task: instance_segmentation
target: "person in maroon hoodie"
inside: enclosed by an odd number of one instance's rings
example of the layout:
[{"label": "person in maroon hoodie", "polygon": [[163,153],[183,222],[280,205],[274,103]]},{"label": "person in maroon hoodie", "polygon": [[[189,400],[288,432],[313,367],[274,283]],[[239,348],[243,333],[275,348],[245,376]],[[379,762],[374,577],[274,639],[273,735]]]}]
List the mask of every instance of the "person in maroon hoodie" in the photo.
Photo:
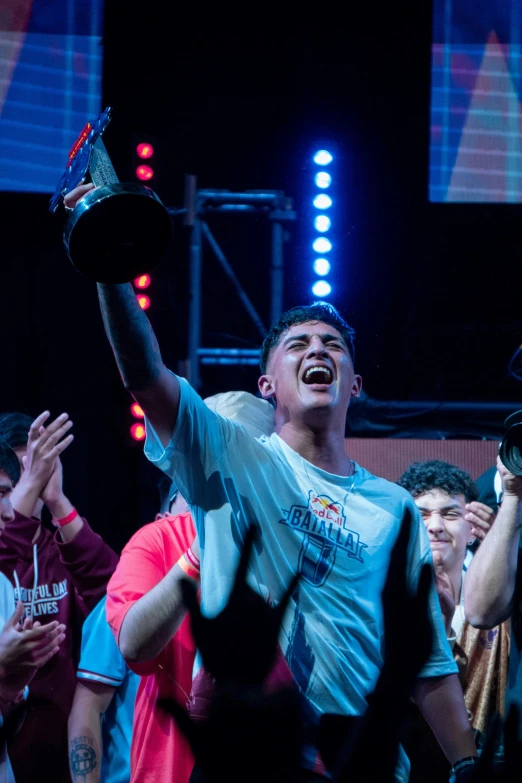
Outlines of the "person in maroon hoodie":
[{"label": "person in maroon hoodie", "polygon": [[[67,746],[67,722],[74,695],[83,619],[105,594],[107,583],[117,565],[118,557],[79,515],[63,491],[63,475],[60,455],[74,439],[69,432],[72,423],[65,413],[46,426],[50,413],[45,411],[33,422],[27,415],[16,413],[0,414],[0,435],[15,451],[23,467],[22,476],[11,496],[15,519],[6,528],[0,541],[0,570],[14,585],[16,598],[24,603],[26,615],[43,624],[57,620],[66,627],[66,637],[58,652],[36,675],[31,684],[24,724],[9,746],[9,754],[17,783],[33,783],[44,778],[59,783],[70,783]],[[57,530],[52,534],[42,523],[41,516],[43,504],[50,511]]]}]

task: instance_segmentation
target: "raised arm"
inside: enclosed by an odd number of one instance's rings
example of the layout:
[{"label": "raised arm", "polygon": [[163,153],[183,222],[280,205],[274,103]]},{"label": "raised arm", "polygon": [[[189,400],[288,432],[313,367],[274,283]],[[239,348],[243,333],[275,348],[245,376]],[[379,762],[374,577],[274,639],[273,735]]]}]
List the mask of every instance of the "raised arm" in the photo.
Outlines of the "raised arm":
[{"label": "raised arm", "polygon": [[[66,521],[62,527],[56,521],[57,529],[55,541],[59,551],[60,560],[67,570],[79,596],[88,611],[92,609],[106,592],[106,586],[118,563],[118,556],[90,527],[80,516],[63,491],[63,470],[60,458],[56,456],[49,480],[40,492],[39,496],[55,520]],[[38,461],[33,453],[32,441],[30,432],[28,447],[28,456],[24,464],[30,464],[23,475],[37,473]]]},{"label": "raised arm", "polygon": [[48,483],[61,453],[66,449],[73,439],[72,434],[68,433],[72,425],[67,413],[62,414],[47,426],[44,426],[49,417],[50,413],[46,411],[37,417],[31,426],[28,434],[27,451],[23,459],[23,470],[21,478],[12,492],[11,501],[14,509],[23,516],[31,517],[44,489]]},{"label": "raised arm", "polygon": [[518,556],[522,518],[522,477],[513,476],[498,459],[497,466],[502,478],[503,486],[502,502],[495,522],[478,549],[468,570],[466,578],[464,602],[466,619],[475,627],[484,628],[492,628],[510,616],[515,589]]},{"label": "raised arm", "polygon": [[125,388],[132,394],[142,407],[164,446],[168,445],[176,422],[180,393],[178,380],[164,365],[156,338],[148,319],[138,302],[131,284],[98,284],[98,291],[104,326],[116,360]]},{"label": "raised arm", "polygon": [[[124,384],[142,407],[164,446],[168,445],[176,421],[179,401],[179,383],[173,374],[168,371],[163,362],[157,341],[149,321],[139,304],[131,283],[125,284],[98,284],[99,299],[105,330],[112,348]],[[64,199],[66,207],[73,207],[93,186],[83,185],[70,192]]]}]

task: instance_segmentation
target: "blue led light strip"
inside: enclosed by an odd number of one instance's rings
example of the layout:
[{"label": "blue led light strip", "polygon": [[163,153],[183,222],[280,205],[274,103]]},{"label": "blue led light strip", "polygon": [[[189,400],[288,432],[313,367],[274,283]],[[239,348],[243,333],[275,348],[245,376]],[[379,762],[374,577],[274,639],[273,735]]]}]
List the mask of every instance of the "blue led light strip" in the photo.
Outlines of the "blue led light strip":
[{"label": "blue led light strip", "polygon": [[332,175],[328,168],[333,160],[332,154],[327,149],[321,149],[314,154],[313,159],[316,168],[314,174],[314,183],[317,189],[313,199],[314,212],[313,217],[314,238],[312,244],[312,248],[314,252],[313,271],[317,277],[312,286],[312,291],[315,296],[321,299],[329,296],[332,292],[332,287],[328,279],[331,269],[330,253],[332,249],[332,244],[329,234],[332,224],[332,220],[328,212],[332,206],[332,199],[328,192],[332,184]]}]

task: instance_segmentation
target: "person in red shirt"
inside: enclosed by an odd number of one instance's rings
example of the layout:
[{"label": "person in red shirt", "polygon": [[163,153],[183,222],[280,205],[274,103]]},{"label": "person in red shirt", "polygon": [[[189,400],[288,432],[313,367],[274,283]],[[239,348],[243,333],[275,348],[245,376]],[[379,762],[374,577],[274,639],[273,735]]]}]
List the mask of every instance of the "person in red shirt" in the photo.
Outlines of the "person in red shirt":
[{"label": "person in red shirt", "polygon": [[[131,783],[155,783],[160,780],[188,783],[194,762],[188,743],[168,714],[155,706],[159,698],[174,699],[185,706],[191,691],[193,667],[196,649],[190,631],[190,623],[181,599],[179,580],[189,575],[199,581],[198,555],[195,528],[185,501],[179,495],[168,514],[141,528],[131,539],[122,552],[121,559],[107,589],[107,618],[128,667],[141,676],[136,698],[131,751]],[[194,565],[184,557],[192,544],[195,551],[191,555]]]},{"label": "person in red shirt", "polygon": [[[22,475],[11,495],[15,518],[6,527],[0,540],[0,570],[14,586],[16,599],[23,602],[26,616],[44,625],[56,620],[65,626],[65,638],[58,652],[34,677],[26,704],[27,712],[22,727],[9,744],[9,754],[17,783],[33,783],[48,776],[56,783],[70,783],[68,759],[67,722],[76,687],[75,671],[79,656],[82,623],[88,613],[104,595],[107,583],[117,564],[118,557],[79,515],[63,491],[63,474],[60,456],[72,440],[70,419],[64,414],[48,425],[49,413],[45,412],[34,421],[21,412],[0,414],[0,435],[14,450],[23,468]],[[44,503],[51,513],[57,530],[53,533],[42,523],[41,514]]]},{"label": "person in red shirt", "polygon": [[[158,699],[173,699],[184,706],[189,706],[196,649],[191,635],[189,619],[181,597],[180,580],[187,577],[199,582],[199,544],[192,518],[185,501],[168,482],[170,510],[169,516],[158,515],[155,521],[140,529],[124,548],[117,568],[107,587],[107,618],[127,665],[142,677],[136,698],[131,751],[131,783],[155,783],[159,780],[187,783],[193,768],[194,760],[187,741],[170,716],[155,706]],[[240,392],[216,395],[205,400],[208,407],[240,423],[257,437],[263,434],[271,434],[274,419],[272,406],[248,394]],[[205,702],[205,688],[199,687],[200,700]]]}]

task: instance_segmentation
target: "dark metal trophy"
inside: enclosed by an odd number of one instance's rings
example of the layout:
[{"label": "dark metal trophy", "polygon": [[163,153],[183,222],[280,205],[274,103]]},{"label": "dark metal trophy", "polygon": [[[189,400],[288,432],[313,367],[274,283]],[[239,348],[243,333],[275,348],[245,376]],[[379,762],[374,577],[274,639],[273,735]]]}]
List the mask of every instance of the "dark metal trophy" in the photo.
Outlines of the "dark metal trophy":
[{"label": "dark metal trophy", "polygon": [[120,183],[101,137],[111,119],[111,109],[107,108],[94,123],[87,123],[71,150],[65,171],[50,202],[50,212],[56,212],[66,194],[89,179],[97,187],[91,191],[68,213],[63,236],[65,249],[74,266],[88,278],[104,283],[118,283],[127,282],[152,269],[166,253],[171,242],[172,224],[169,213],[156,194],[148,187],[135,183]]}]

